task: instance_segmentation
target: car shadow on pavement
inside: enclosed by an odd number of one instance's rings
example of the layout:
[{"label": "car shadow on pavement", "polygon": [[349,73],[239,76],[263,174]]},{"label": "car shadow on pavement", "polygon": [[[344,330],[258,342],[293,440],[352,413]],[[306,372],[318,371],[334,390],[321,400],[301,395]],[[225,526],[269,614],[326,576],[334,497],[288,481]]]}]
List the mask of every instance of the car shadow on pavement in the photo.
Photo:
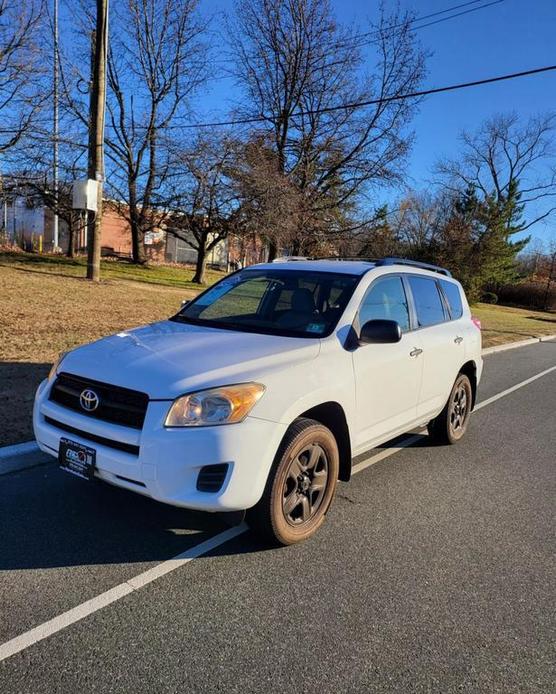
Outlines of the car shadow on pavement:
[{"label": "car shadow on pavement", "polygon": [[26,441],[33,439],[32,422],[32,411],[35,392],[40,382],[48,375],[51,365],[47,363],[10,362],[0,362],[0,446]]},{"label": "car shadow on pavement", "polygon": [[196,512],[169,506],[98,481],[87,482],[58,469],[54,462],[0,476],[0,571],[164,561],[177,555],[213,536],[241,520],[238,514],[216,514]]},{"label": "car shadow on pavement", "polygon": [[[164,561],[181,553],[242,520],[240,514],[210,514],[172,507],[99,481],[87,482],[60,470],[55,461],[44,463],[45,457],[39,454],[37,466],[0,476],[0,571],[33,569],[64,568],[75,566],[127,564]],[[258,552],[273,549],[252,532],[239,540],[210,554]],[[383,450],[402,446],[406,434],[354,459],[355,464]],[[430,437],[418,433],[419,438],[411,446],[431,446]]]}]

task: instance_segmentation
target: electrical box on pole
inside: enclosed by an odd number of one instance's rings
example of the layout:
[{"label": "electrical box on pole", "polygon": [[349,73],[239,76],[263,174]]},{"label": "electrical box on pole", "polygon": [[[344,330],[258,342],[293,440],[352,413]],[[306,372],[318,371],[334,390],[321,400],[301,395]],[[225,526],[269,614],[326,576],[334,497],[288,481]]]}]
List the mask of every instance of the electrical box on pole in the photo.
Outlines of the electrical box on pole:
[{"label": "electrical box on pole", "polygon": [[76,180],[73,182],[73,198],[72,207],[75,209],[97,212],[97,202],[98,184],[96,180],[90,179]]}]

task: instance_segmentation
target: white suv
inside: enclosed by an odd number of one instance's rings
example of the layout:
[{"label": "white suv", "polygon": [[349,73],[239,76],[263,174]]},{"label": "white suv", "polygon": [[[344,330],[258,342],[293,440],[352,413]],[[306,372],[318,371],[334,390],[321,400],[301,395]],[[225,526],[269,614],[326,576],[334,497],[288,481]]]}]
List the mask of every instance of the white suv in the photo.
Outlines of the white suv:
[{"label": "white suv", "polygon": [[208,511],[248,510],[250,523],[282,545],[306,539],[321,526],[335,491],[337,479],[349,481],[353,457],[413,428],[427,425],[433,437],[452,444],[465,434],[482,370],[480,329],[474,324],[461,286],[443,269],[399,259],[388,258],[376,261],[303,260],[257,265],[230,275],[188,303],[171,319],[113,335],[64,354],[38,389],[34,409],[34,431],[41,450],[58,457],[61,467],[87,479],[97,478],[173,505]]}]

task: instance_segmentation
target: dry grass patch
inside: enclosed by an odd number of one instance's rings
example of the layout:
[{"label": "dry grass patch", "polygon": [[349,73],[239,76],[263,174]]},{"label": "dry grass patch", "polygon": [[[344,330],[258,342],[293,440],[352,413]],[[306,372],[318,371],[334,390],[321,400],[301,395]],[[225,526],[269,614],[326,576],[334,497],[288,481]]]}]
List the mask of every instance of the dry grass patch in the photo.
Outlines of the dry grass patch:
[{"label": "dry grass patch", "polygon": [[110,280],[94,285],[81,278],[62,276],[50,273],[27,272],[24,268],[0,266],[0,422],[0,445],[32,439],[31,418],[33,396],[38,384],[60,352],[124,329],[166,318],[178,310],[183,299],[194,297],[195,291],[120,280]]},{"label": "dry grass patch", "polygon": [[472,307],[472,314],[481,320],[482,325],[483,347],[493,346],[539,336],[556,334],[556,314],[517,308],[479,303]]},{"label": "dry grass patch", "polygon": [[[193,283],[194,267],[174,264],[140,266],[128,262],[111,259],[101,261],[101,280],[127,280],[135,282],[173,287],[198,291],[200,286]],[[86,258],[81,256],[71,259],[58,255],[44,255],[32,253],[0,251],[0,267],[6,267],[19,268],[29,273],[48,274],[86,278]],[[206,284],[210,285],[223,277],[225,273],[219,271],[207,269],[206,274]]]}]

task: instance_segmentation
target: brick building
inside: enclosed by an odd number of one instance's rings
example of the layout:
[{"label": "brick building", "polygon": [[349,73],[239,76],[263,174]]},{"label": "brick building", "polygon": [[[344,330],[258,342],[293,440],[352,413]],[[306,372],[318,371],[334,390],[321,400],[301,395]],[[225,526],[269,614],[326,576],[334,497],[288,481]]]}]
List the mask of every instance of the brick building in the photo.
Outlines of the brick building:
[{"label": "brick building", "polygon": [[[41,252],[51,252],[54,246],[53,231],[54,227],[52,211],[41,203],[40,199],[35,195],[21,193],[4,202],[2,228],[7,240],[29,250]],[[253,234],[244,238],[232,237],[217,244],[208,254],[206,263],[226,269],[233,267],[242,267],[266,260],[267,250],[260,236]],[[119,206],[109,201],[105,201],[101,229],[101,244],[103,256],[116,255],[120,257],[131,257],[132,252],[130,227],[128,222],[119,210]],[[145,237],[145,247],[147,258],[152,262],[172,262],[190,264],[196,263],[197,253],[186,241],[167,233],[163,223],[160,227],[147,233]],[[83,216],[83,224],[77,223],[75,232],[77,252],[84,252],[86,248],[86,230]],[[67,251],[69,241],[68,224],[59,217],[59,246],[63,252]]]}]

